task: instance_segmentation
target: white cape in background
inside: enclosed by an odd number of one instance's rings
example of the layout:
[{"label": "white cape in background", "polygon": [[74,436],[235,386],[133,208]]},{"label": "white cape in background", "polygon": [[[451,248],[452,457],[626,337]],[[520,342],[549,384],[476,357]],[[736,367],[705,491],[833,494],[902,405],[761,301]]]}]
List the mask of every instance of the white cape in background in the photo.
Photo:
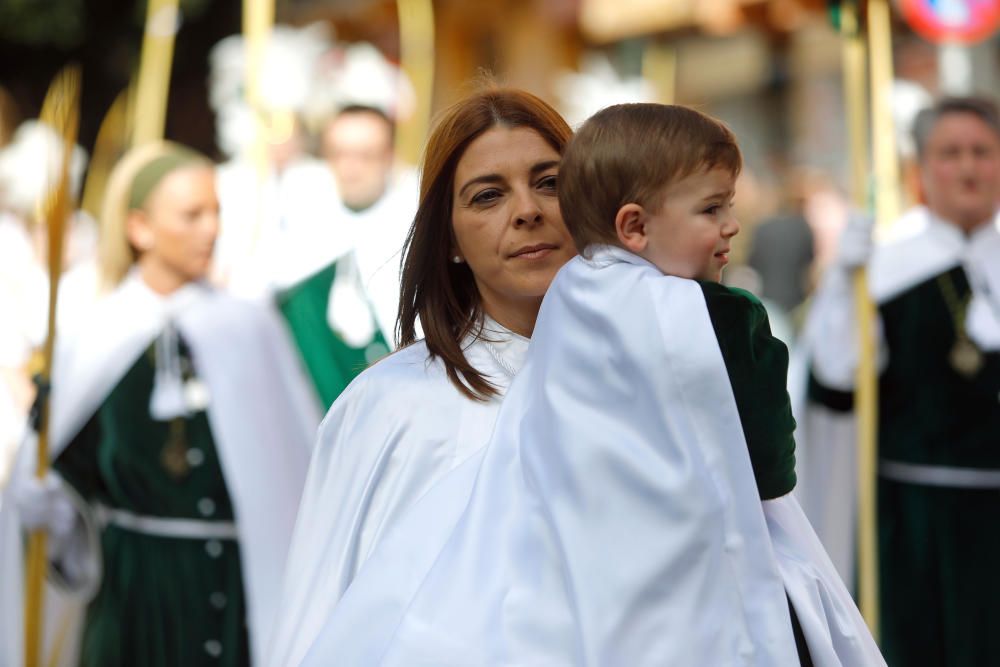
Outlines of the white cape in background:
[{"label": "white cape in background", "polygon": [[[786,592],[795,604],[818,665],[884,665],[849,597],[824,556],[814,563],[816,541],[792,498],[779,499],[765,520],[729,379],[700,287],[695,282],[666,277],[640,257],[605,247],[590,260],[574,259],[556,277],[540,311],[527,361],[505,397],[490,444],[436,484],[384,538],[333,611],[302,665],[797,665]],[[772,544],[769,523],[782,531]]]},{"label": "white cape in background", "polygon": [[[51,458],[56,458],[87,422],[121,378],[172,318],[191,350],[196,370],[210,391],[209,420],[232,501],[239,534],[251,651],[257,661],[263,654],[264,634],[273,624],[288,547],[307,468],[310,448],[319,419],[318,408],[283,326],[275,313],[261,306],[234,299],[202,285],[190,284],[166,298],[156,295],[133,272],[117,290],[95,305],[86,322],[61,338],[52,375],[51,428]],[[12,502],[4,502],[0,516],[0,638],[3,642],[0,665],[22,665],[23,635],[22,548],[19,524]],[[14,474],[30,474],[34,445],[27,442]]]}]

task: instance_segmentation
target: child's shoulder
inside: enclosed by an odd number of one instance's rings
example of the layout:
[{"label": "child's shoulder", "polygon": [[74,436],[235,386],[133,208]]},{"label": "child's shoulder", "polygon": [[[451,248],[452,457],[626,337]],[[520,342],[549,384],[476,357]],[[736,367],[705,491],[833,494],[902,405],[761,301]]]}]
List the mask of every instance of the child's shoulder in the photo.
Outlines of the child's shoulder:
[{"label": "child's shoulder", "polygon": [[763,308],[762,304],[758,297],[752,293],[742,288],[726,286],[717,282],[707,281],[697,281],[701,287],[707,299],[726,301],[731,299],[735,302],[746,301],[751,305]]},{"label": "child's shoulder", "polygon": [[736,319],[747,320],[750,325],[755,325],[767,321],[766,309],[758,297],[744,289],[726,286],[716,282],[704,281],[697,281],[704,295],[708,309],[714,320],[717,316],[729,320]]}]

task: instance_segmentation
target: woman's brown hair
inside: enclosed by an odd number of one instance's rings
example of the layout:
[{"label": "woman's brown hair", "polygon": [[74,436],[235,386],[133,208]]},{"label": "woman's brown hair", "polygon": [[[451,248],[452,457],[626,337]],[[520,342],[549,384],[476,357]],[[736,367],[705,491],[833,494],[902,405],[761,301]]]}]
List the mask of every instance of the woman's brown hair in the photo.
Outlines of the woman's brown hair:
[{"label": "woman's brown hair", "polygon": [[405,244],[396,336],[403,347],[416,341],[416,321],[419,316],[430,356],[440,358],[452,383],[465,395],[476,400],[486,400],[498,392],[485,376],[468,362],[460,345],[467,335],[482,324],[481,301],[473,275],[467,264],[450,262],[449,251],[453,244],[452,205],[455,172],[459,161],[471,142],[494,127],[533,129],[561,155],[572,136],[572,130],[554,109],[536,96],[521,90],[491,86],[466,98],[447,109],[440,115],[429,138],[422,161],[419,206]]}]

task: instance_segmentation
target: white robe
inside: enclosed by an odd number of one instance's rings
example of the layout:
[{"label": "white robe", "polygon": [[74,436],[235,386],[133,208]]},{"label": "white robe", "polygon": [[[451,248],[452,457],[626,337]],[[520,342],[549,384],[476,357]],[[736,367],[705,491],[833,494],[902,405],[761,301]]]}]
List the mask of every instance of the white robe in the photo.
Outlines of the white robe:
[{"label": "white robe", "polygon": [[[421,341],[389,356],[362,373],[335,402],[320,429],[296,526],[277,626],[270,642],[268,665],[279,667],[298,664],[332,610],[383,536],[432,485],[483,447],[488,441],[500,402],[498,397],[482,403],[465,397],[450,382],[439,359],[428,363],[426,347]],[[488,320],[484,335],[512,371],[520,367],[529,342]],[[510,380],[483,340],[471,339],[465,345],[465,357],[503,392]]]},{"label": "white robe", "polygon": [[302,665],[797,665],[786,593],[793,602],[816,665],[884,665],[857,611],[792,496],[760,503],[735,399],[700,286],[690,281],[665,276],[644,260],[618,249],[602,248],[590,260],[574,259],[557,275],[543,303],[526,363],[505,397],[490,444],[431,489],[381,541],[323,627]]},{"label": "white robe", "polygon": [[[198,375],[211,393],[207,413],[232,502],[241,551],[251,653],[258,661],[263,654],[264,633],[273,623],[291,533],[306,474],[310,447],[319,420],[318,407],[279,318],[270,309],[238,300],[199,284],[190,284],[165,298],[151,291],[135,272],[114,292],[95,305],[85,323],[61,337],[52,374],[53,390],[50,411],[50,456],[54,460],[82,428],[135,361],[171,319],[190,348]],[[0,517],[0,591],[4,667],[21,664],[23,607],[21,534],[13,502],[4,502]],[[15,475],[30,474],[35,444],[25,443]],[[82,589],[93,593],[98,582],[83,582]]]}]

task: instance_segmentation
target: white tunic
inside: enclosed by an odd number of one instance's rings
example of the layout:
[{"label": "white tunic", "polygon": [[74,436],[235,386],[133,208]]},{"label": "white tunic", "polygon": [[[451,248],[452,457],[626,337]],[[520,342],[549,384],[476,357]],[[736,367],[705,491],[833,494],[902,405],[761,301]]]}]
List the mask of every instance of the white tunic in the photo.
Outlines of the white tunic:
[{"label": "white tunic", "polygon": [[545,297],[526,362],[505,397],[490,444],[436,484],[381,541],[324,625],[302,665],[791,665],[798,664],[785,592],[793,602],[816,665],[885,665],[874,643],[793,498],[760,502],[733,393],[700,286],[691,281],[667,277],[639,257],[606,247],[588,261],[578,257],[560,271]]},{"label": "white tunic", "polygon": [[[485,402],[473,401],[459,392],[447,377],[441,360],[428,361],[426,346],[421,341],[387,357],[358,376],[333,405],[321,427],[297,521],[278,624],[271,641],[268,664],[276,666],[298,665],[331,611],[385,533],[441,478],[475,453],[488,441],[500,402],[497,397]],[[488,319],[483,339],[471,339],[465,346],[465,357],[503,392],[510,381],[510,373],[520,367],[529,342]]]},{"label": "white tunic", "polygon": [[[197,373],[209,390],[208,416],[234,511],[242,558],[251,651],[256,660],[263,655],[264,631],[272,626],[295,515],[305,479],[311,442],[319,419],[317,406],[281,322],[271,310],[227,296],[203,285],[189,284],[165,298],[151,291],[135,272],[114,292],[95,305],[85,323],[61,337],[53,372],[50,432],[50,455],[53,460],[72,440],[135,361],[171,320],[190,347]],[[21,587],[21,535],[13,502],[4,502],[0,516],[0,613],[4,653],[0,653],[0,664],[21,664],[16,657],[22,646],[23,593]],[[15,475],[30,474],[35,443],[25,443]],[[97,582],[83,582],[86,589],[94,590]]]}]

